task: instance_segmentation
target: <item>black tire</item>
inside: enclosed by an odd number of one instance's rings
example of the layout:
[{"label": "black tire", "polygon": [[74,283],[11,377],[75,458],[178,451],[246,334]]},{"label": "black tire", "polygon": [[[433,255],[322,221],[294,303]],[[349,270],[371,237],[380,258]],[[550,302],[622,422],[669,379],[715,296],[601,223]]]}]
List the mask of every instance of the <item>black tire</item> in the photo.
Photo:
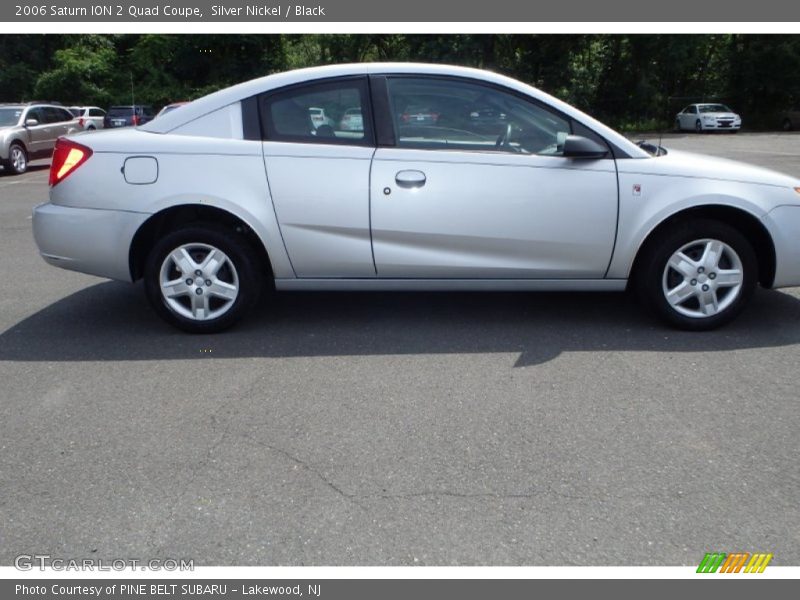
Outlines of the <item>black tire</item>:
[{"label": "black tire", "polygon": [[[259,256],[247,239],[232,230],[212,224],[198,223],[183,227],[166,235],[155,244],[147,258],[144,271],[145,289],[148,300],[158,315],[171,325],[190,333],[216,333],[231,327],[245,316],[259,300],[264,282],[263,269],[259,268]],[[225,311],[217,317],[202,320],[180,313],[170,305],[161,290],[162,267],[167,271],[166,261],[173,251],[182,247],[198,248],[202,258],[203,246],[211,247],[224,253],[232,265],[226,263],[219,271],[220,281],[230,281],[239,285],[235,299],[226,301],[215,298],[209,292],[207,302],[219,301],[219,310],[226,306]],[[188,294],[172,302],[189,303],[190,307],[184,307],[184,311],[191,312],[192,295]],[[180,279],[187,274],[175,270],[175,276]],[[203,275],[195,280],[211,281]],[[198,287],[211,290],[201,282]],[[186,279],[193,279],[193,274]]]},{"label": "black tire", "polygon": [[[633,275],[636,292],[645,305],[666,322],[680,329],[695,331],[711,330],[730,322],[743,310],[752,296],[758,280],[758,262],[751,243],[736,229],[722,222],[703,219],[684,221],[656,234],[648,241],[637,259]],[[667,272],[667,263],[678,250],[695,241],[708,239],[721,241],[734,251],[741,263],[742,281],[736,296],[728,300],[729,305],[710,316],[687,316],[671,305],[666,296],[668,277],[673,277],[677,273]],[[690,298],[683,308],[690,309]],[[720,301],[725,304],[727,295]],[[723,294],[726,288],[720,288]]]},{"label": "black tire", "polygon": [[[28,167],[29,157],[25,148],[20,142],[13,142],[9,148],[9,159],[5,162],[5,166],[12,174],[20,175],[26,172]],[[19,152],[22,160],[21,161],[15,160],[14,155],[15,152]]]},{"label": "black tire", "polygon": [[783,131],[792,131],[793,129],[793,125],[792,121],[788,118],[783,119],[782,127]]},{"label": "black tire", "polygon": [[695,131],[698,133],[703,133],[704,130],[702,124],[700,120],[698,119],[696,122],[695,127]]}]

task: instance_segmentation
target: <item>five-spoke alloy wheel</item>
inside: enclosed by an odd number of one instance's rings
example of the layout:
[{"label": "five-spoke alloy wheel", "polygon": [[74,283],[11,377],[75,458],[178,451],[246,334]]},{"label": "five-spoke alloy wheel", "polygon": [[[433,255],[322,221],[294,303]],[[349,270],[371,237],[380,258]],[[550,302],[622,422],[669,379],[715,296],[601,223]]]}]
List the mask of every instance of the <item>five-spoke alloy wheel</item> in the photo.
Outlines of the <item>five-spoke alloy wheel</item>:
[{"label": "five-spoke alloy wheel", "polygon": [[22,174],[27,171],[28,163],[27,155],[25,150],[18,142],[11,145],[9,152],[9,158],[7,162],[7,165],[14,174]]},{"label": "five-spoke alloy wheel", "polygon": [[174,231],[158,242],[150,254],[145,269],[145,284],[148,298],[156,311],[169,322],[187,331],[195,333],[213,333],[227,328],[239,320],[258,298],[262,285],[256,269],[257,257],[248,242],[235,232],[209,225],[197,225]]},{"label": "five-spoke alloy wheel", "polygon": [[697,219],[676,225],[656,235],[643,251],[634,276],[640,296],[666,320],[684,329],[699,330],[713,329],[730,321],[743,309],[753,292],[758,278],[756,257],[752,246],[740,232],[725,223],[703,219]]}]

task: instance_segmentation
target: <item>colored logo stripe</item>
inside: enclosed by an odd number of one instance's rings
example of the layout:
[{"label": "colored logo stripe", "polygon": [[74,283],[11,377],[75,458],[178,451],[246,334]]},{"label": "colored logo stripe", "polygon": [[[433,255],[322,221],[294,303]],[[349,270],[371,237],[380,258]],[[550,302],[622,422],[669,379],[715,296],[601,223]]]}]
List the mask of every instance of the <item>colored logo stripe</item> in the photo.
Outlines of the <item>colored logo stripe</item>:
[{"label": "colored logo stripe", "polygon": [[719,570],[720,573],[763,573],[773,557],[773,553],[757,553],[751,554],[746,552],[744,553],[706,553],[696,571],[698,573],[715,573]]},{"label": "colored logo stripe", "polygon": [[738,573],[743,566],[746,560],[751,557],[749,553],[733,553],[728,555],[720,571],[722,573]]},{"label": "colored logo stripe", "polygon": [[726,557],[726,553],[706,553],[696,572],[699,573],[715,573]]},{"label": "colored logo stripe", "polygon": [[772,553],[767,554],[765,553],[758,553],[753,555],[750,561],[744,571],[746,573],[763,573],[769,563],[773,557]]}]

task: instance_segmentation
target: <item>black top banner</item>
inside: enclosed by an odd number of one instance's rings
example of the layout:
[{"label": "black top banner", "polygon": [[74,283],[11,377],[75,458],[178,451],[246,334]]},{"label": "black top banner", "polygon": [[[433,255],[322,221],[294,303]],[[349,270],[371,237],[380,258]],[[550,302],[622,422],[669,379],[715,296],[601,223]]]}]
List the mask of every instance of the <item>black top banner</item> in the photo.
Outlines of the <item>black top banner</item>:
[{"label": "black top banner", "polygon": [[791,3],[784,0],[762,0],[758,3],[738,1],[698,3],[692,0],[673,0],[666,2],[651,0],[574,0],[570,2],[503,0],[482,1],[474,0],[404,0],[400,2],[376,2],[372,0],[324,0],[296,3],[286,0],[273,1],[241,0],[140,0],[133,2],[109,2],[102,0],[62,0],[55,2],[14,2],[0,4],[0,20],[7,22],[241,22],[531,22],[776,22],[800,22],[800,3]]}]

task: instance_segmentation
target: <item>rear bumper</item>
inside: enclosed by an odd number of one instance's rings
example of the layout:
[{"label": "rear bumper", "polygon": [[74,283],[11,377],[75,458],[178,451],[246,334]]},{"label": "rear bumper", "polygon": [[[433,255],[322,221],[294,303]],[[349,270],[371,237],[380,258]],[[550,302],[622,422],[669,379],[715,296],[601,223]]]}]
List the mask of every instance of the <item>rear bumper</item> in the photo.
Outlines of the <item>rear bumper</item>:
[{"label": "rear bumper", "polygon": [[35,207],[33,211],[33,235],[42,257],[49,264],[66,269],[118,280],[131,281],[129,262],[129,251],[133,237],[140,226],[151,215],[143,213],[121,211],[75,208],[45,203]]}]

